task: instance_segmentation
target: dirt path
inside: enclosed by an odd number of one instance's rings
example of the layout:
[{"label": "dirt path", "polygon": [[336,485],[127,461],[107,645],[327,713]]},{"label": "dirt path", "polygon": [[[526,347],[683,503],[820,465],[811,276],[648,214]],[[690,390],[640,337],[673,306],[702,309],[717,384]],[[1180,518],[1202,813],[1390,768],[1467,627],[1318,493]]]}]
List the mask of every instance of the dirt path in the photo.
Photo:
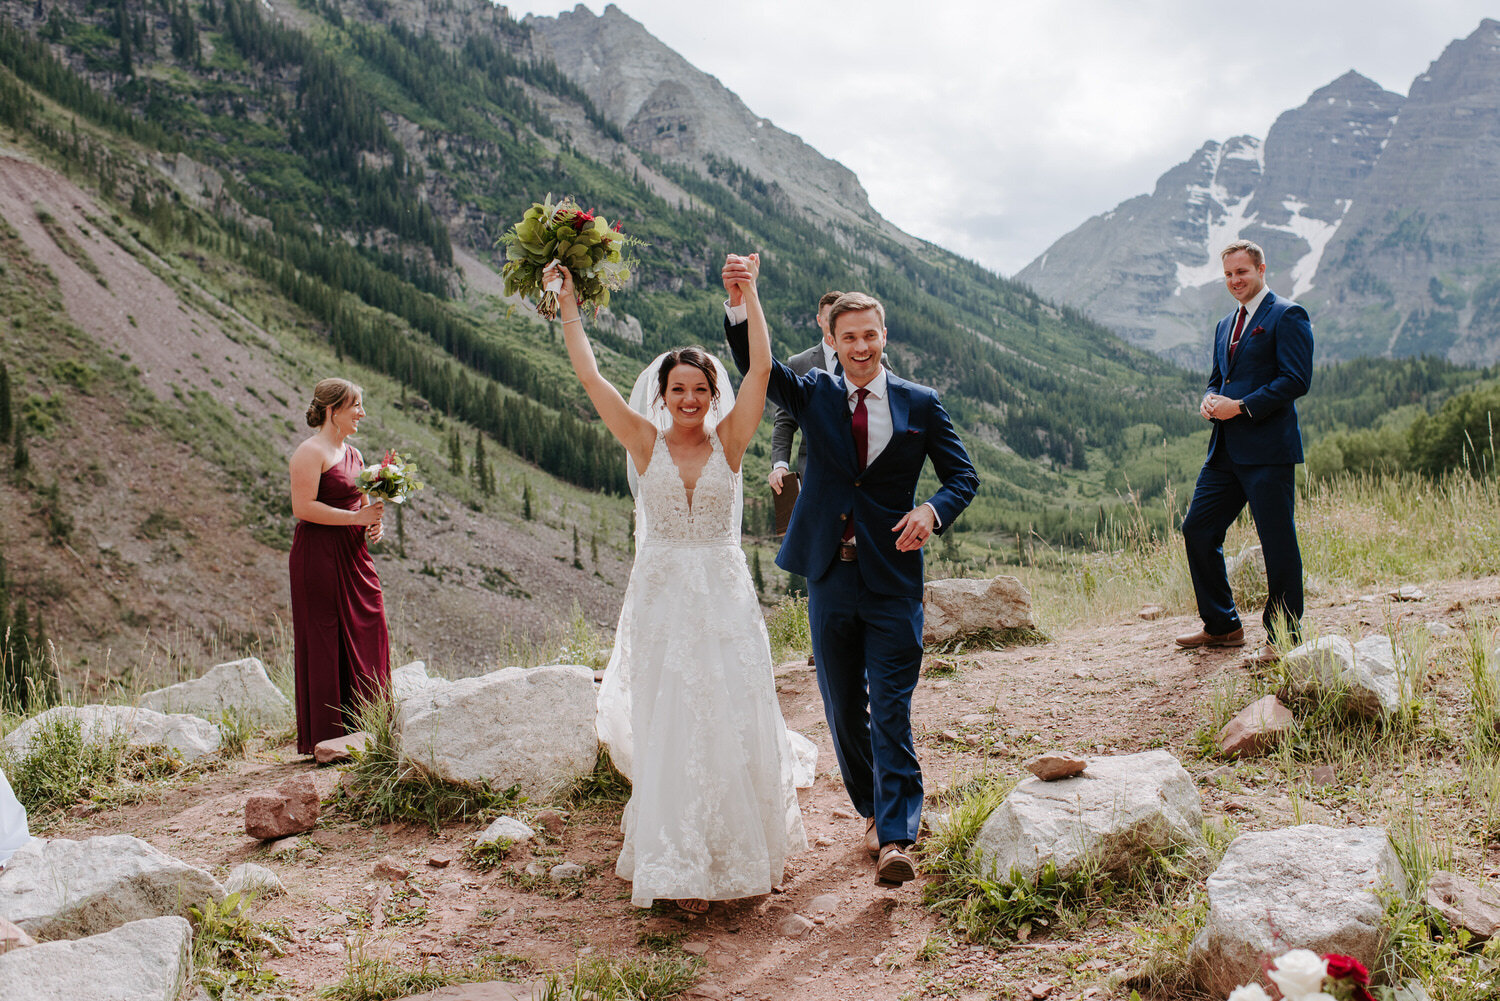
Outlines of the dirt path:
[{"label": "dirt path", "polygon": [[[1133,931],[1113,914],[1099,914],[1074,936],[1038,937],[997,950],[956,943],[917,955],[940,924],[921,904],[921,882],[895,890],[878,888],[842,789],[826,773],[833,760],[812,670],[797,662],[778,668],[778,686],[788,724],[819,742],[819,780],[802,798],[812,850],[790,862],[780,893],[716,908],[706,918],[634,909],[613,870],[619,807],[599,805],[575,811],[560,830],[488,873],[471,868],[458,854],[477,825],[452,825],[434,836],[424,827],[400,825],[367,828],[333,817],[302,839],[306,849],[293,860],[277,860],[240,829],[244,793],[305,769],[288,748],[262,753],[153,801],[63,823],[61,837],[128,831],[181,858],[206,864],[221,876],[237,862],[256,860],[277,870],[290,893],[261,904],[257,916],[286,922],[294,936],[287,955],[271,963],[306,998],[344,974],[345,939],[367,923],[370,949],[405,963],[461,964],[495,952],[525,958],[537,973],[569,967],[580,954],[643,955],[652,945],[702,957],[702,977],[690,997],[838,1001],[933,997],[1082,999],[1111,996],[1106,979],[1130,953]],[[930,793],[984,768],[1016,776],[1023,758],[1054,745],[1097,755],[1166,746],[1197,776],[1218,764],[1198,757],[1194,735],[1208,716],[1209,692],[1242,671],[1243,651],[1182,652],[1172,646],[1172,637],[1197,625],[1187,616],[1143,622],[1133,618],[1065,632],[1044,644],[957,657],[954,675],[930,658],[914,703],[918,744]],[[1470,610],[1492,615],[1500,596],[1500,577],[1423,586],[1428,598],[1411,603],[1351,594],[1326,598],[1308,614],[1322,632],[1369,632],[1427,621],[1461,629]],[[1235,822],[1244,830],[1292,823],[1286,790],[1268,786],[1234,793]],[[576,890],[520,875],[529,861],[582,863],[588,874]],[[375,861],[389,854],[410,865],[410,879],[393,885],[371,875]],[[1224,818],[1230,793],[1205,783],[1205,816]],[[798,912],[814,922],[800,937],[783,933],[784,920]],[[1363,822],[1353,805],[1330,823]]]}]

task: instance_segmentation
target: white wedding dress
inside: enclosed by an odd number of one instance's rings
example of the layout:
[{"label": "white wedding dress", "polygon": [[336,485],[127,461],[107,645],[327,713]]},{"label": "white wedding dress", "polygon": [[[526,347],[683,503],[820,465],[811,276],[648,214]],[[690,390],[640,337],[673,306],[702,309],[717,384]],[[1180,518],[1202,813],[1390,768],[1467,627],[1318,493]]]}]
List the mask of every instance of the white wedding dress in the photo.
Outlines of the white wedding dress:
[{"label": "white wedding dress", "polygon": [[637,490],[637,554],[623,602],[614,651],[599,694],[598,729],[618,768],[632,779],[633,792],[623,817],[624,842],[615,871],[632,884],[632,903],[644,907],[661,898],[720,900],[763,894],[782,881],[786,857],[808,847],[794,782],[794,760],[809,743],[798,735],[795,755],[777,701],[767,631],[739,539],[739,475],[731,470],[715,433],[708,431],[712,450],[689,501],[683,481],[661,431]]}]

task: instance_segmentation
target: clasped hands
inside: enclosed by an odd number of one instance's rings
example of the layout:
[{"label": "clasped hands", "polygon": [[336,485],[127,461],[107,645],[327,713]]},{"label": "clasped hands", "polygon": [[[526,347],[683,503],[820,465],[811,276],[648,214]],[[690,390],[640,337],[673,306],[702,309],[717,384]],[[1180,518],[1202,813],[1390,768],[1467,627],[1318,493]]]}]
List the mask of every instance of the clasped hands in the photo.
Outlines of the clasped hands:
[{"label": "clasped hands", "polygon": [[1212,393],[1205,395],[1200,406],[1200,415],[1206,419],[1223,421],[1230,419],[1243,413],[1243,408],[1239,401],[1220,394]]},{"label": "clasped hands", "polygon": [[720,275],[731,307],[736,307],[742,304],[744,291],[753,287],[758,278],[760,261],[758,252],[747,255],[728,254]]}]

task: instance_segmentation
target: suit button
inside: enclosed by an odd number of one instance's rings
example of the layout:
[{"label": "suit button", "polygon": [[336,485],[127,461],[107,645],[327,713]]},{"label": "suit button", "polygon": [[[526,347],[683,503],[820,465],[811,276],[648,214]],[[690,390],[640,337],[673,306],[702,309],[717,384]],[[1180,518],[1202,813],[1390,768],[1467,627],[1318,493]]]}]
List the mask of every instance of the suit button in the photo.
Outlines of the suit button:
[{"label": "suit button", "polygon": [[847,519],[849,514],[845,513],[840,513],[838,518],[842,521]]},{"label": "suit button", "polygon": [[861,481],[855,481],[853,485],[858,488],[859,487],[861,487],[862,483]]}]

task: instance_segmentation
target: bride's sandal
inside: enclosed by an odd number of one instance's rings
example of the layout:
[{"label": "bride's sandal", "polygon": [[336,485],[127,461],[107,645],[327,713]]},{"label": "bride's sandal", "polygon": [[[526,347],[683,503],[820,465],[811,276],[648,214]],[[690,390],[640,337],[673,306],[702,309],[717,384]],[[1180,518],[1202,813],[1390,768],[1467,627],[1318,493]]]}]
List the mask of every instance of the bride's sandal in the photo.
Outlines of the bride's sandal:
[{"label": "bride's sandal", "polygon": [[711,906],[710,901],[697,898],[684,898],[675,900],[676,907],[685,912],[694,915],[702,915],[707,914]]}]

